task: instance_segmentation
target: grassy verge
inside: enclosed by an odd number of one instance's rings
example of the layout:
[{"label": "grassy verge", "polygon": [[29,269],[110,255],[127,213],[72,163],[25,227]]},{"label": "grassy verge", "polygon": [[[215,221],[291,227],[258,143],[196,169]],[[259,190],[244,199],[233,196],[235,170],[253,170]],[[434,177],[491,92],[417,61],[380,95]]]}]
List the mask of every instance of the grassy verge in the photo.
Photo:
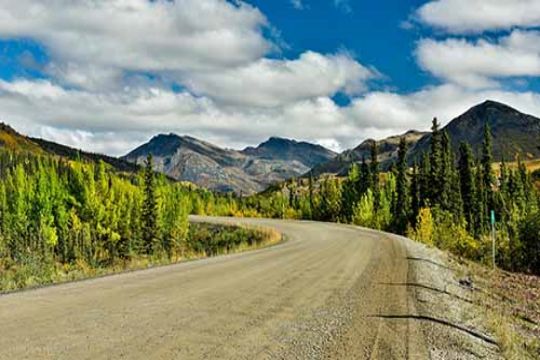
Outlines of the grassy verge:
[{"label": "grassy verge", "polygon": [[231,226],[197,223],[190,226],[188,235],[185,241],[182,252],[172,257],[166,255],[142,256],[116,260],[112,263],[92,266],[87,263],[80,261],[68,264],[55,263],[49,260],[30,256],[17,263],[10,260],[0,259],[0,294],[13,291],[103,276],[118,273],[177,263],[187,261],[257,249],[279,243],[282,239],[282,235],[273,229],[261,228],[251,228],[239,226]]},{"label": "grassy verge", "polygon": [[461,276],[472,279],[473,297],[481,312],[480,316],[485,320],[487,328],[494,334],[504,357],[508,359],[540,359],[540,277],[518,274],[490,268],[473,262],[457,259],[459,266],[458,270]]}]

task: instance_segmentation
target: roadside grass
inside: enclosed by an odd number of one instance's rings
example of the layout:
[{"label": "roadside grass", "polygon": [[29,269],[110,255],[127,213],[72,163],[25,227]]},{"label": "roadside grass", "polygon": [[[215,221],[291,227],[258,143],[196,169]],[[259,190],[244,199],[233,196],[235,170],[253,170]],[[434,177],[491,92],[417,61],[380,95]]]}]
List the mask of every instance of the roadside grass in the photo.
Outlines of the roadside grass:
[{"label": "roadside grass", "polygon": [[79,261],[69,264],[59,264],[46,259],[35,257],[27,257],[21,264],[5,259],[0,259],[0,294],[21,290],[94,278],[126,272],[168,265],[211,257],[237,253],[258,249],[274,245],[283,241],[282,234],[270,228],[207,224],[199,223],[190,225],[190,233],[186,240],[185,249],[182,253],[170,257],[164,254],[148,257],[142,256],[125,259],[117,259],[112,264],[93,266],[83,261]]},{"label": "roadside grass", "polygon": [[502,354],[507,359],[540,359],[540,277],[507,272],[499,269],[495,269],[470,261],[453,257],[458,265],[457,273],[461,276],[468,277],[472,280],[472,293],[474,301],[478,306],[481,318],[485,319],[485,325],[494,336],[499,344]]}]

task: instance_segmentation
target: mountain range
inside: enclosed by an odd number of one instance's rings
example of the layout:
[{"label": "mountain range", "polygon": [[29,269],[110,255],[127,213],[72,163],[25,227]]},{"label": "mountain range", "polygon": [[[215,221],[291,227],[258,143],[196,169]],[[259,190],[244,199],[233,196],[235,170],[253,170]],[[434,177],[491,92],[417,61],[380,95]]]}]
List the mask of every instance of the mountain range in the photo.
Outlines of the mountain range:
[{"label": "mountain range", "polygon": [[153,160],[157,170],[163,172],[176,179],[191,182],[210,189],[222,192],[235,192],[241,194],[249,194],[261,191],[270,185],[294,177],[302,176],[314,166],[334,158],[337,154],[319,145],[273,137],[256,147],[249,147],[241,151],[221,148],[217,146],[189,136],[179,136],[174,134],[156,136],[147,143],[139,147],[121,159],[137,164],[143,164],[149,154],[153,155]]},{"label": "mountain range", "polygon": [[[471,145],[475,154],[479,156],[481,150],[484,134],[484,125],[489,125],[493,139],[493,152],[495,161],[500,161],[504,158],[508,161],[513,161],[517,153],[524,159],[535,159],[540,158],[540,119],[531,115],[525,114],[507,105],[494,101],[488,100],[478,105],[473,107],[447,124],[442,130],[448,132],[451,139],[453,149],[457,153],[460,142],[466,142]],[[312,173],[317,176],[327,173],[345,175],[352,164],[361,162],[364,156],[369,162],[371,145],[377,141],[379,152],[378,160],[383,169],[387,169],[397,158],[397,154],[400,138],[405,137],[409,145],[407,157],[411,164],[415,159],[419,160],[422,154],[429,149],[431,133],[412,130],[403,134],[376,141],[372,139],[366,140],[354,149],[345,151],[334,158],[313,168]]]},{"label": "mountain range", "polygon": [[[220,192],[233,192],[246,195],[262,191],[272,184],[311,173],[317,176],[324,174],[346,174],[351,164],[361,162],[363,158],[369,159],[371,146],[376,141],[379,149],[379,161],[383,169],[389,167],[396,159],[400,139],[404,136],[409,144],[408,158],[411,163],[429,148],[431,133],[411,130],[403,134],[389,137],[378,141],[371,139],[366,140],[356,147],[338,154],[319,145],[276,137],[272,137],[255,147],[248,147],[242,150],[226,149],[192,137],[173,134],[159,134],[121,158],[86,152],[45,140],[23,136],[6,124],[0,124],[0,145],[11,149],[58,156],[70,159],[82,159],[88,161],[104,161],[117,170],[124,172],[137,172],[150,153],[153,157],[156,169],[177,180],[186,181]],[[465,141],[471,144],[476,154],[480,151],[483,139],[484,124],[489,124],[493,138],[494,161],[500,161],[503,157],[511,162],[518,153],[524,159],[540,159],[540,119],[520,112],[504,104],[489,100],[470,109],[450,122],[442,130],[448,132],[452,140],[453,149],[457,151],[460,142]]]}]

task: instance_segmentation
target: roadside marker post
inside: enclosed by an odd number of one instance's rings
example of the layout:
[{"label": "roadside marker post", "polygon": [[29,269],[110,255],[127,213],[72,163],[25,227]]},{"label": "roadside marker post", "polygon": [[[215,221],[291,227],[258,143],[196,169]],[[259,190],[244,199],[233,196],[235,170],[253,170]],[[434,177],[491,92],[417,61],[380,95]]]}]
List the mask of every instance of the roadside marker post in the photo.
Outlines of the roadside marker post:
[{"label": "roadside marker post", "polygon": [[495,215],[495,211],[491,209],[490,223],[491,221],[492,249],[492,260],[493,268],[497,267],[496,266],[496,259],[495,261],[496,255],[496,233],[495,224],[496,220]]}]

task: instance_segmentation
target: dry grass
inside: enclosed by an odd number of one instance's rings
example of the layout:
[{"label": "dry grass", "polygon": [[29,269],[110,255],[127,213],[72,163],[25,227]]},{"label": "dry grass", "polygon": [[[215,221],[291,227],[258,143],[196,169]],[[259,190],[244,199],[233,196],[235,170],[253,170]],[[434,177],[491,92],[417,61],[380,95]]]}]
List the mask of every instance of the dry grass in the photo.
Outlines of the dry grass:
[{"label": "dry grass", "polygon": [[493,269],[473,262],[459,260],[461,273],[469,276],[473,279],[475,300],[482,312],[482,316],[486,321],[486,325],[496,338],[500,346],[503,356],[508,359],[540,359],[540,277],[511,273],[497,269]]},{"label": "dry grass", "polygon": [[[108,266],[93,267],[83,261],[72,264],[46,263],[38,259],[24,265],[16,264],[8,264],[0,258],[0,294],[23,289],[29,289],[44,286],[88,279],[126,272],[196,260],[209,257],[205,252],[187,252],[181,255],[177,254],[171,258],[163,254],[159,255],[134,257],[128,260],[119,260]],[[226,251],[221,251],[215,255],[224,255],[243,252],[262,248],[274,245],[283,241],[282,234],[270,228],[239,226],[232,226],[233,229],[245,228],[251,235],[259,240],[251,245],[244,242]]]}]

